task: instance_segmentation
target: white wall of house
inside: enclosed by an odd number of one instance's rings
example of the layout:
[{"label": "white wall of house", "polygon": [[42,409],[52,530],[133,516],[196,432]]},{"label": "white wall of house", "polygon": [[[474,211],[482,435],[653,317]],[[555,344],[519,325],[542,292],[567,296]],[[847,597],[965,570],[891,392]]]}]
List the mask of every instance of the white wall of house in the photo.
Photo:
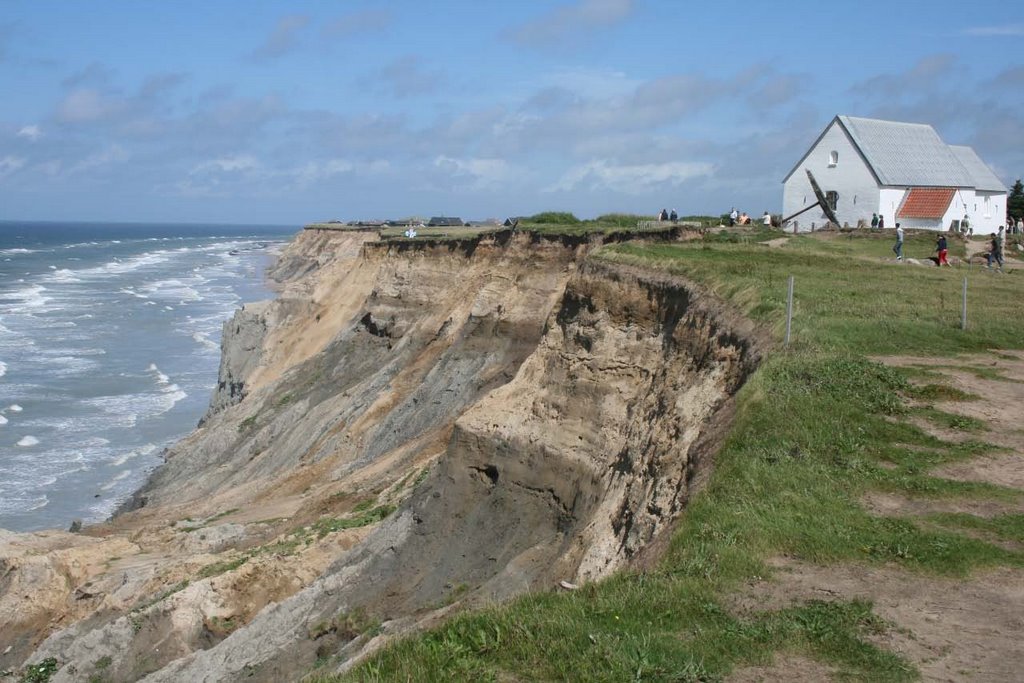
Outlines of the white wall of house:
[{"label": "white wall of house", "polygon": [[[878,209],[879,190],[876,179],[841,126],[833,122],[815,146],[784,183],[783,215],[788,216],[817,202],[804,170],[809,168],[823,191],[835,190],[839,195],[836,212],[841,225],[845,223],[855,227],[861,218],[870,225],[872,213]],[[817,207],[795,218],[799,231],[809,231],[813,222],[819,228],[827,222],[825,214]],[[887,216],[887,225],[894,225]]]},{"label": "white wall of house", "polygon": [[908,223],[896,218],[896,214],[902,203],[907,189],[904,187],[895,188],[891,187],[884,187],[879,189],[879,199],[877,207],[878,213],[884,217],[886,227],[893,227],[898,220],[906,227],[910,227]]},{"label": "white wall of house", "polygon": [[987,192],[978,190],[974,193],[979,209],[977,213],[972,215],[975,234],[992,234],[998,231],[999,227],[1004,226],[1006,221],[1006,204],[1007,194],[1003,192]]}]

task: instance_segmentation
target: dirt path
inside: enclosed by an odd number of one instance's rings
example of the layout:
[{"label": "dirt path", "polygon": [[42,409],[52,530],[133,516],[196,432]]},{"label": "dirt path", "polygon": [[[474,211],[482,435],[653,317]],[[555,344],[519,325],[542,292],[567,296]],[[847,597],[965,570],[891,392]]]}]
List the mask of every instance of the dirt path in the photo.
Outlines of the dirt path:
[{"label": "dirt path", "polygon": [[[854,564],[819,566],[784,558],[775,559],[773,578],[751,583],[736,599],[734,609],[741,614],[784,607],[809,600],[872,600],[875,612],[893,626],[874,642],[905,657],[919,669],[924,681],[1021,681],[1024,673],[1024,570],[1010,568],[976,571],[967,579],[936,578],[908,572],[894,566],[883,567]],[[1024,353],[1017,351],[997,351],[952,359],[893,357],[877,359],[890,365],[933,368],[942,374],[925,382],[946,384],[978,398],[966,401],[935,401],[935,408],[984,421],[985,429],[970,436],[1002,447],[1007,450],[936,468],[933,475],[957,480],[986,482],[1024,491]],[[1024,514],[1024,502],[953,499],[924,499],[874,491],[861,501],[873,515],[904,517],[926,525],[922,517],[938,512],[959,512],[986,518],[1004,514]],[[799,657],[779,655],[770,667],[752,667],[738,671],[728,680],[736,682],[780,680],[831,680],[832,670]],[[952,439],[959,435],[922,420],[920,426],[939,438]],[[982,537],[1009,549],[1020,550],[1019,544]]]}]

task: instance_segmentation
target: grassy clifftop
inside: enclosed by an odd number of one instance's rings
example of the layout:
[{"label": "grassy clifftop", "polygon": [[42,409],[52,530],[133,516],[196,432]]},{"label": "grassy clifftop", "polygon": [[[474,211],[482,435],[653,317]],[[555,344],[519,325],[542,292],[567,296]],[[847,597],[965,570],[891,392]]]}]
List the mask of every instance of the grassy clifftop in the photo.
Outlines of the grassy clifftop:
[{"label": "grassy clifftop", "polygon": [[[1017,572],[1024,566],[1024,493],[1005,483],[941,476],[941,469],[1012,451],[994,443],[984,416],[945,412],[943,401],[977,398],[949,384],[950,368],[966,369],[981,378],[1007,380],[976,359],[1024,346],[1024,320],[1019,314],[1024,271],[997,274],[976,268],[930,268],[892,263],[889,240],[842,235],[781,238],[779,232],[740,237],[737,232],[684,244],[606,246],[592,257],[674,272],[703,284],[782,338],[788,276],[796,277],[792,345],[773,352],[739,395],[736,419],[706,489],[685,512],[661,560],[650,570],[629,572],[573,591],[532,595],[484,611],[462,614],[440,627],[388,647],[345,676],[314,675],[317,680],[655,680],[688,681],[718,680],[743,667],[767,665],[779,656],[809,660],[831,676],[876,681],[912,680],[920,675],[918,664],[883,645],[905,626],[881,615],[869,599],[804,594],[754,607],[758,591],[774,592],[780,566],[815,567],[826,573],[843,566],[893,570],[913,583],[974,576],[987,567]],[[863,502],[874,495],[911,502],[896,514],[880,515]],[[931,254],[931,239],[926,236],[909,240],[904,252],[921,259]],[[930,365],[880,362],[876,357],[894,355],[945,359]],[[967,331],[960,330],[961,287],[968,278],[969,318]],[[970,514],[983,507],[993,514]]]}]

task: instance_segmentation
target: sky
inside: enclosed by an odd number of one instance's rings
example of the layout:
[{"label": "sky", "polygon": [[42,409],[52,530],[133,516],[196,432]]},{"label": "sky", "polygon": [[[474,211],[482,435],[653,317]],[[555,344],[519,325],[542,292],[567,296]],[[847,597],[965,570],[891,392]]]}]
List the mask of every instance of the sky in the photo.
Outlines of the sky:
[{"label": "sky", "polygon": [[653,0],[485,1],[312,1],[0,0],[0,220],[205,222],[299,224],[318,220],[446,215],[483,220],[557,209],[587,219],[608,212],[719,214],[734,206],[754,214],[781,211],[783,179],[834,116],[843,114],[932,124],[947,143],[971,145],[1008,185],[1024,173],[1024,15],[1005,2],[866,0],[856,3]]}]

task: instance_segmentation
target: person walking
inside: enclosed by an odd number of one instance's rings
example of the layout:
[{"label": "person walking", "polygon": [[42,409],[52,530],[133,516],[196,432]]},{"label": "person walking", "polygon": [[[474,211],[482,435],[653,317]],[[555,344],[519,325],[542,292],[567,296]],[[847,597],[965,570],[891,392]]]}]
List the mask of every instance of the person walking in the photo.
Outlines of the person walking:
[{"label": "person walking", "polygon": [[941,267],[942,265],[951,266],[947,259],[948,251],[948,244],[945,235],[940,235],[937,241],[936,251],[938,256],[937,265]]},{"label": "person walking", "polygon": [[879,217],[877,213],[873,213],[870,225],[872,229],[877,229],[879,226]]},{"label": "person walking", "polygon": [[762,218],[763,227],[768,228],[772,227],[772,219],[768,211],[765,211]]},{"label": "person walking", "polygon": [[903,261],[903,256],[902,252],[904,240],[904,232],[899,222],[896,222],[896,241],[892,248],[896,256],[897,261]]},{"label": "person walking", "polygon": [[1003,245],[997,233],[991,240],[991,248],[988,257],[988,268],[991,269],[993,261],[998,262],[998,270],[1002,273],[1004,264],[1003,253]]},{"label": "person walking", "polygon": [[878,226],[877,224],[878,229],[884,229],[885,225],[884,224],[884,215],[879,215],[878,220]]}]

